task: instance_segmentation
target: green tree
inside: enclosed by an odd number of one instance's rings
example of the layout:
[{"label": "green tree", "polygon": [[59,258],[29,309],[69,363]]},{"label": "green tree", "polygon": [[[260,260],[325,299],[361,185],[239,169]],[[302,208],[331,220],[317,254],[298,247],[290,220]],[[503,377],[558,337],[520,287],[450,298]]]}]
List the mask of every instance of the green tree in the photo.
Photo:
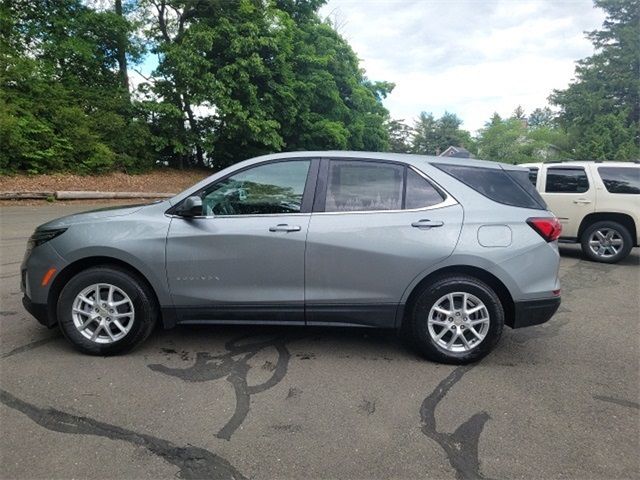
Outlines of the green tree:
[{"label": "green tree", "polygon": [[[94,11],[79,0],[59,0],[55,2],[17,0],[0,4],[0,64],[0,172],[23,170],[36,173],[54,170],[71,170],[83,172],[99,172],[114,168],[133,169],[144,168],[152,163],[146,125],[137,119],[129,100],[129,95],[118,76],[117,39],[130,33],[131,26],[123,16],[111,11]],[[130,57],[135,60],[135,51],[130,51]]]},{"label": "green tree", "polygon": [[640,155],[640,0],[595,0],[595,5],[604,10],[607,16],[602,28],[587,34],[596,49],[595,54],[578,62],[576,69],[576,80],[566,90],[555,90],[549,100],[560,107],[559,121],[568,133],[575,157],[583,159],[620,160],[636,158]]},{"label": "green tree", "polygon": [[555,126],[556,122],[555,114],[553,112],[549,107],[544,107],[542,108],[536,108],[528,117],[527,122],[529,126],[533,128],[544,127],[551,127]]},{"label": "green tree", "polygon": [[415,123],[413,128],[412,149],[414,153],[433,155],[437,155],[450,146],[457,146],[466,148],[471,151],[475,151],[474,143],[469,132],[460,128],[462,124],[462,120],[456,115],[452,113],[446,112],[438,120],[430,113],[422,112]]},{"label": "green tree", "polygon": [[522,106],[518,105],[514,111],[512,118],[514,118],[518,120],[524,120],[526,119],[526,115],[524,110]]},{"label": "green tree", "polygon": [[388,113],[380,102],[394,86],[388,82],[370,82],[360,69],[357,57],[349,45],[330,25],[319,18],[317,12],[323,1],[269,1],[247,0],[221,1],[148,0],[143,4],[153,16],[146,29],[154,40],[153,52],[159,55],[160,62],[149,85],[143,87],[147,96],[146,104],[161,155],[173,165],[207,165],[222,167],[249,156],[282,150],[327,149],[383,150],[388,148],[388,133],[383,124]]},{"label": "green tree", "polygon": [[503,120],[496,112],[479,132],[478,141],[478,153],[480,158],[512,164],[555,160],[566,158],[566,152],[568,148],[566,135],[562,129],[542,124],[534,126],[529,125],[522,119],[526,118],[524,111],[515,110],[513,117]]},{"label": "green tree", "polygon": [[389,146],[388,151],[396,153],[411,153],[411,138],[414,130],[402,120],[398,120],[389,118],[385,123],[389,139]]}]

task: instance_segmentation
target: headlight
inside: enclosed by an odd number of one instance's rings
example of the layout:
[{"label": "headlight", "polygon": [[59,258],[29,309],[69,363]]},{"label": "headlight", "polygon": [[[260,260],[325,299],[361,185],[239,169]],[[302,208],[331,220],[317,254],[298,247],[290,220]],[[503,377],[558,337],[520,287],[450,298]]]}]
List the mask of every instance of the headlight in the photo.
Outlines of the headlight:
[{"label": "headlight", "polygon": [[34,248],[43,244],[55,238],[63,233],[68,229],[62,228],[60,229],[36,230],[29,239],[27,243],[27,248],[25,254],[25,258],[29,255]]}]

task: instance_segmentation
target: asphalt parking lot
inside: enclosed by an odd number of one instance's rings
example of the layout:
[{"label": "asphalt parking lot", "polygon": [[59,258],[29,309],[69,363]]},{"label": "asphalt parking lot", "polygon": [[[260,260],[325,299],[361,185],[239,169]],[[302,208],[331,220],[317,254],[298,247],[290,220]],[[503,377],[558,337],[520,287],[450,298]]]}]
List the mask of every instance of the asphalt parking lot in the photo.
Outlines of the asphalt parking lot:
[{"label": "asphalt parking lot", "polygon": [[463,367],[439,365],[424,361],[405,348],[391,332],[352,329],[220,327],[181,328],[157,332],[139,348],[126,356],[106,358],[84,356],[73,351],[57,331],[45,329],[22,309],[19,287],[19,268],[27,238],[38,224],[55,217],[92,208],[88,204],[41,204],[26,206],[5,206],[0,209],[0,421],[1,478],[336,478],[340,479],[435,478],[530,478],[619,479],[640,477],[640,268],[640,248],[618,265],[601,265],[584,260],[577,246],[563,246],[561,270],[563,303],[559,313],[546,325],[515,331],[507,328],[496,351],[477,365]]}]

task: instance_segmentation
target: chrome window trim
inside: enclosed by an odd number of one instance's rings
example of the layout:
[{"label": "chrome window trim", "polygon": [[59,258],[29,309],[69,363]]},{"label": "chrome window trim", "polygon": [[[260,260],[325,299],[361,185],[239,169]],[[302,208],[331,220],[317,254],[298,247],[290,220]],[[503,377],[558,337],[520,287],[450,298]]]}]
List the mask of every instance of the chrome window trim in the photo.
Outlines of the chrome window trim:
[{"label": "chrome window trim", "polygon": [[393,213],[419,212],[437,209],[459,204],[453,197],[449,196],[442,202],[431,206],[410,209],[381,210],[344,211],[328,212],[312,212],[312,215],[329,215],[360,214],[370,214]]},{"label": "chrome window trim", "polygon": [[173,214],[169,214],[165,213],[165,216],[172,218],[179,218],[191,220],[192,219],[203,219],[226,218],[241,218],[264,217],[290,217],[307,216],[311,215],[311,212],[305,212],[303,213],[293,213],[271,214],[253,214],[231,215],[216,215],[202,216],[184,217],[179,215]]},{"label": "chrome window trim", "polygon": [[429,206],[411,209],[377,210],[338,211],[334,212],[316,212],[294,213],[272,214],[255,214],[233,215],[217,215],[205,216],[183,217],[179,215],[165,213],[165,216],[172,218],[181,218],[190,220],[195,219],[231,218],[278,217],[291,217],[315,215],[333,215],[356,214],[369,214],[392,213],[415,212],[420,212],[443,208],[460,204],[449,192],[423,172],[412,165],[408,164],[404,164],[424,179],[433,185],[445,195],[445,199],[440,203]]}]

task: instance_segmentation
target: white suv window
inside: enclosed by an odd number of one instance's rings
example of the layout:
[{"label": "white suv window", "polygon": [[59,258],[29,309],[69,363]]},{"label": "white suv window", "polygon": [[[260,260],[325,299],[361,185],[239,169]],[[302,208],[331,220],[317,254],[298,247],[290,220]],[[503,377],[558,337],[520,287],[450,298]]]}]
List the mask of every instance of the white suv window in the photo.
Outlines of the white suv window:
[{"label": "white suv window", "polygon": [[640,168],[628,167],[598,167],[598,172],[608,192],[615,194],[640,194]]},{"label": "white suv window", "polygon": [[583,167],[564,167],[560,168],[547,168],[545,193],[582,193],[589,191],[589,183],[587,175]]}]

